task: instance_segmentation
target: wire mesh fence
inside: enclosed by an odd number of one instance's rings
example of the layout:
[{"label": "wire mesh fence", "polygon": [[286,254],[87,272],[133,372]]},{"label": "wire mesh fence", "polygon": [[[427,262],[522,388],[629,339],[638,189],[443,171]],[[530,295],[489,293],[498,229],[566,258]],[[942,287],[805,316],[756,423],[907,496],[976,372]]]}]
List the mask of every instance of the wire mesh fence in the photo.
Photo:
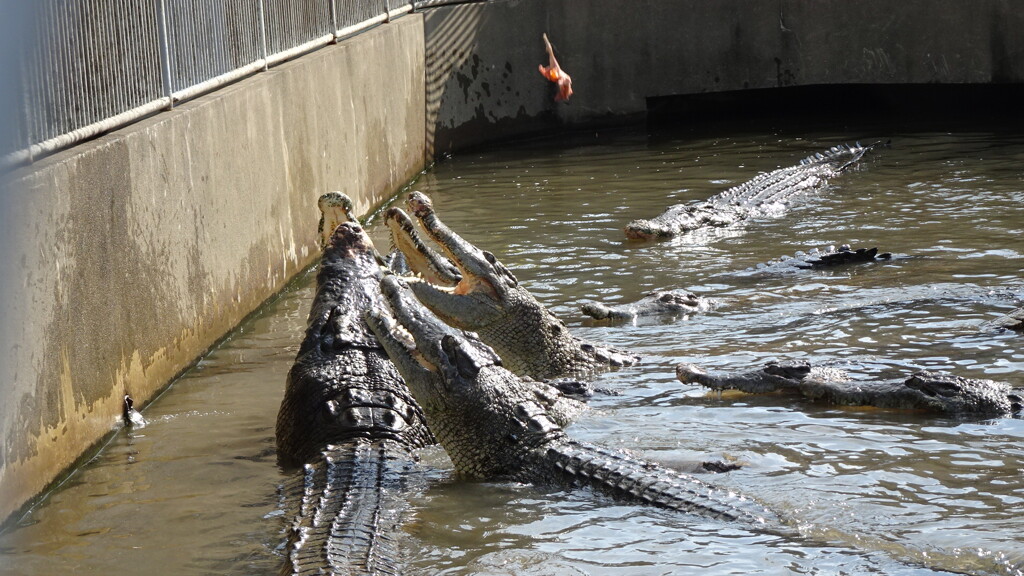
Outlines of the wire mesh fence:
[{"label": "wire mesh fence", "polygon": [[264,57],[261,44],[261,21],[258,4],[240,0],[165,0],[163,4],[166,21],[169,76],[170,80],[169,93],[203,82],[257,61]]},{"label": "wire mesh fence", "polygon": [[140,35],[137,31],[149,27],[155,30],[155,13],[151,10],[127,10],[127,0],[85,0],[77,2],[40,1],[32,25],[30,43],[25,50],[21,73],[23,122],[21,131],[22,147],[51,139],[103,118],[112,116],[160,97],[160,74],[156,39]]},{"label": "wire mesh fence", "polygon": [[0,168],[20,164],[123,125],[230,82],[413,9],[414,2],[402,0],[36,0],[31,18],[29,38],[22,47],[13,103],[18,109],[18,122],[7,139],[0,143]]}]

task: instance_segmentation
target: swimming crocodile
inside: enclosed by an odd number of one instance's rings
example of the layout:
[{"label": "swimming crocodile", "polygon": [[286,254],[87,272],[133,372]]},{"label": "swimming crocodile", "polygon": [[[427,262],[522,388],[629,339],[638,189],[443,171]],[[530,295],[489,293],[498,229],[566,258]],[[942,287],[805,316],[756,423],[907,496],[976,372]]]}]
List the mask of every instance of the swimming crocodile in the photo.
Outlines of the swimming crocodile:
[{"label": "swimming crocodile", "polygon": [[[696,295],[686,290],[677,289],[651,292],[636,302],[617,305],[608,305],[596,302],[586,303],[581,306],[581,311],[586,315],[599,320],[632,321],[642,317],[665,316],[684,316],[709,310],[717,306],[718,302],[712,299]],[[803,270],[828,268],[850,264],[871,262],[893,258],[890,253],[879,253],[877,248],[852,248],[847,243],[837,248],[832,246],[822,249],[815,248],[806,253],[798,252],[793,256],[776,259],[741,272],[741,275],[795,272]]]},{"label": "swimming crocodile", "polygon": [[587,486],[620,499],[745,523],[754,528],[778,522],[770,511],[751,500],[717,488],[701,480],[634,457],[626,453],[571,439],[559,424],[553,421],[523,380],[505,368],[496,352],[471,333],[453,330],[416,300],[407,284],[393,275],[384,278],[380,286],[390,307],[368,311],[367,322],[387,350],[426,414],[428,423],[460,474],[471,479],[508,480],[580,487]]},{"label": "swimming crocodile", "polygon": [[653,291],[636,302],[619,305],[607,305],[597,302],[589,302],[582,305],[580,310],[586,315],[598,320],[633,321],[640,317],[659,316],[684,316],[709,310],[718,305],[715,300],[699,296],[684,290]]},{"label": "swimming crocodile", "polygon": [[704,227],[721,227],[779,210],[798,195],[824,186],[830,179],[858,163],[863,156],[878,144],[864,146],[858,144],[836,146],[824,152],[809,156],[796,165],[761,174],[744,184],[731,188],[704,201],[671,206],[658,216],[648,220],[635,220],[624,227],[627,238],[638,240],[665,239]]},{"label": "swimming crocodile", "polygon": [[849,244],[844,244],[839,247],[830,246],[823,248],[813,248],[807,252],[799,251],[792,256],[784,256],[732,274],[746,275],[783,274],[799,272],[805,270],[830,268],[853,264],[876,262],[880,260],[890,260],[894,257],[889,252],[879,253],[878,247],[853,249]]},{"label": "swimming crocodile", "polygon": [[1024,403],[1024,388],[1015,388],[1008,384],[985,379],[966,378],[949,374],[919,371],[903,380],[855,381],[842,371],[832,368],[814,367],[803,361],[781,362],[773,361],[758,369],[735,374],[709,374],[693,364],[684,363],[677,366],[676,375],[683,383],[697,383],[715,390],[733,389],[751,393],[787,392],[835,405],[854,406],[871,406],[889,409],[917,410],[952,415],[1009,416],[1020,414]]},{"label": "swimming crocodile", "polygon": [[415,462],[413,450],[435,443],[423,414],[400,375],[363,319],[364,310],[380,303],[380,269],[370,240],[358,225],[348,222],[338,225],[325,245],[305,336],[288,378],[276,425],[278,460],[284,468],[302,467],[302,471],[285,484],[284,492],[293,520],[288,533],[287,563],[281,573],[398,574],[397,530],[408,507],[405,497],[407,477]]},{"label": "swimming crocodile", "polygon": [[[508,269],[491,253],[478,249],[445,226],[435,213],[429,197],[413,191],[408,198],[408,206],[427,234],[439,247],[444,256],[459,269],[460,279],[453,289],[446,289],[427,282],[413,282],[410,286],[418,298],[431,310],[449,324],[458,328],[477,332],[482,340],[497,351],[505,366],[516,374],[540,380],[586,375],[601,367],[632,365],[640,358],[630,353],[584,341],[572,335],[566,326],[528,292]],[[411,243],[398,238],[395,243],[404,252]],[[393,234],[404,235],[404,227],[390,224]],[[418,259],[407,253],[407,259],[414,268]],[[390,221],[398,213],[389,211],[385,218]]]},{"label": "swimming crocodile", "polygon": [[983,324],[983,329],[1006,329],[1024,332],[1024,307],[1021,307],[995,319],[987,322]]}]

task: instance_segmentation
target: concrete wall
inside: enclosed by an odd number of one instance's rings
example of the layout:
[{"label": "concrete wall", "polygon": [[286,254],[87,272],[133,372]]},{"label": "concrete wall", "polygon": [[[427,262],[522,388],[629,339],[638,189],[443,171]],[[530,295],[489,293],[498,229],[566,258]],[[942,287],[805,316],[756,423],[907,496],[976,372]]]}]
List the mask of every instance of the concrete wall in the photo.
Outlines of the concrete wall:
[{"label": "concrete wall", "polygon": [[2,315],[0,434],[0,521],[55,478],[116,425],[125,391],[144,403],[316,256],[317,198],[323,192],[340,189],[353,197],[363,212],[388,197],[424,167],[424,60],[421,16],[406,16],[345,42],[318,51],[200,99],[45,160],[13,176],[0,191],[4,253]]},{"label": "concrete wall", "polygon": [[[511,0],[434,9],[425,15],[428,86],[428,136],[438,152],[553,127],[615,121],[631,114],[643,115],[648,97],[822,84],[1024,83],[1024,11],[1015,0],[774,0]],[[560,64],[572,77],[575,94],[567,104],[553,102],[554,88],[538,74],[537,65],[547,62],[540,35],[546,31],[554,44]]]}]

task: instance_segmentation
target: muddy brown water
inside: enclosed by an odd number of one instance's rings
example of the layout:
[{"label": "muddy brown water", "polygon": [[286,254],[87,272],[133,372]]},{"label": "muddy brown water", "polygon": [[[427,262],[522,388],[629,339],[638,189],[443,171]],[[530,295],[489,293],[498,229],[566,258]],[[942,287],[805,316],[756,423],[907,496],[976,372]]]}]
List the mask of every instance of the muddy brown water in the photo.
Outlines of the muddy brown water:
[{"label": "muddy brown water", "polygon": [[[619,393],[598,396],[570,432],[578,438],[632,450],[670,464],[708,456],[741,461],[743,469],[707,479],[760,500],[826,546],[790,541],[695,517],[615,502],[592,493],[506,483],[466,483],[454,477],[441,450],[424,452],[422,470],[429,479],[402,542],[416,574],[931,574],[938,570],[985,574],[1024,574],[1024,419],[953,419],[875,410],[835,408],[777,396],[714,394],[676,380],[673,367],[684,360],[718,370],[744,370],[773,358],[796,357],[846,369],[860,376],[893,377],[921,367],[1024,384],[1024,334],[979,331],[979,325],[1022,304],[1024,297],[1024,135],[997,127],[951,132],[884,127],[856,132],[735,130],[713,136],[691,131],[626,130],[526,142],[449,158],[415,181],[451,227],[497,256],[579,336],[638,351],[646,357],[641,365],[601,375],[596,383]],[[0,565],[4,574],[273,574],[281,565],[284,519],[277,489],[285,478],[274,459],[274,421],[285,377],[299,344],[312,292],[313,274],[306,274],[203,359],[143,412],[152,424],[136,432],[123,431],[0,539]],[[626,242],[621,229],[630,219],[654,216],[670,203],[699,199],[839,142],[891,137],[892,146],[782,215],[657,243]],[[689,317],[615,326],[586,321],[577,308],[583,301],[631,302],[651,289],[683,287],[721,301],[717,310]],[[757,278],[731,274],[778,256],[844,241],[895,253],[892,262]],[[369,225],[378,244],[388,244],[379,222]]]}]

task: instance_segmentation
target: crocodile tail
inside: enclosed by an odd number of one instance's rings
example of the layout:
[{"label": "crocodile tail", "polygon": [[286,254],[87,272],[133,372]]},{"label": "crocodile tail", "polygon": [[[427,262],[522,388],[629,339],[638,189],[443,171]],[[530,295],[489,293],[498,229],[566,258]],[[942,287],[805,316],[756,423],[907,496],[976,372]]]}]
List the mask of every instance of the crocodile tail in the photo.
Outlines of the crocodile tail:
[{"label": "crocodile tail", "polygon": [[778,523],[772,512],[753,501],[725,490],[718,489],[694,477],[677,472],[648,461],[641,460],[623,452],[581,442],[565,439],[541,448],[539,458],[544,461],[537,469],[546,470],[564,483],[591,487],[619,498],[718,519],[742,522],[752,526],[762,526],[769,522]]},{"label": "crocodile tail", "polygon": [[391,440],[359,440],[327,447],[319,458],[304,467],[303,471],[283,487],[284,500],[292,506],[293,519],[288,531],[287,560],[281,571],[281,575],[318,574],[353,574],[396,575],[402,573],[397,543],[408,499],[403,488],[413,461],[407,449]]},{"label": "crocodile tail", "polygon": [[835,146],[824,152],[813,154],[805,158],[800,162],[801,166],[829,164],[835,173],[839,173],[860,162],[863,156],[877,147],[886,146],[890,143],[878,141],[865,145],[858,141],[854,144],[842,144]]}]

